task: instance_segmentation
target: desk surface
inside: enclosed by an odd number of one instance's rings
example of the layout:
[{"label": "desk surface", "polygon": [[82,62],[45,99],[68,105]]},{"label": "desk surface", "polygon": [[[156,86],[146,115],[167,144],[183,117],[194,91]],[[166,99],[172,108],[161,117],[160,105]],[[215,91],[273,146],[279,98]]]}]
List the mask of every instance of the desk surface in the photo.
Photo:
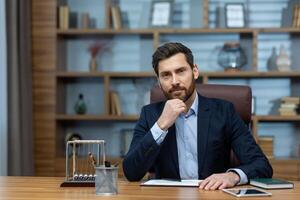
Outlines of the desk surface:
[{"label": "desk surface", "polygon": [[[132,200],[137,199],[144,199],[142,200],[151,199],[213,199],[217,200],[224,199],[239,199],[220,191],[204,191],[197,188],[171,187],[140,187],[138,182],[132,183],[120,180],[119,183],[119,194],[114,196],[105,197],[101,196],[95,196],[95,188],[60,188],[60,184],[63,180],[63,178],[45,177],[0,177],[0,199],[11,200],[38,200],[45,199],[49,200],[68,199],[72,200],[81,199],[128,199]],[[257,199],[272,200],[270,199],[282,200],[299,199],[300,195],[300,182],[295,182],[295,189],[279,190],[268,190],[274,195],[271,197],[264,197],[256,198],[252,197],[247,199],[252,200]]]}]

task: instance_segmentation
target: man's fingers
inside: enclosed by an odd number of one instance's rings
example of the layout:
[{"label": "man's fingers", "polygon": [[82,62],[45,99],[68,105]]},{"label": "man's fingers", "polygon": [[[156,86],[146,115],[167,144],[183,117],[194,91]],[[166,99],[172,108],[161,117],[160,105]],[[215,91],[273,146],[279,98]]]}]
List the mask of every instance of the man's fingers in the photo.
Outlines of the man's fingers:
[{"label": "man's fingers", "polygon": [[212,185],[210,189],[213,190],[215,190],[219,188],[223,183],[224,182],[217,180],[219,181],[216,181],[214,185]]},{"label": "man's fingers", "polygon": [[217,189],[221,189],[219,190],[227,188],[227,184],[228,183],[224,182],[219,186],[220,187]]},{"label": "man's fingers", "polygon": [[204,188],[206,190],[210,190],[212,186],[216,183],[216,180],[213,179],[212,178]]},{"label": "man's fingers", "polygon": [[200,189],[204,189],[204,188],[209,181],[209,180],[206,179],[202,181],[199,187]]}]

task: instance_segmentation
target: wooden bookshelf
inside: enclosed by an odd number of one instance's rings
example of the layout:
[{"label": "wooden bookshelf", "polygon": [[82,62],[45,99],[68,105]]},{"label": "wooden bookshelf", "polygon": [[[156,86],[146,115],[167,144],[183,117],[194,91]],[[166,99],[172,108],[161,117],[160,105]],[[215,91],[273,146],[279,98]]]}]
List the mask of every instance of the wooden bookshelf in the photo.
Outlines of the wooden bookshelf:
[{"label": "wooden bookshelf", "polygon": [[[64,158],[60,157],[63,148],[58,145],[62,143],[63,133],[63,125],[69,123],[76,123],[92,121],[97,123],[126,122],[134,122],[138,119],[138,115],[118,116],[108,114],[110,105],[109,94],[113,80],[118,79],[155,78],[154,72],[145,72],[141,71],[133,72],[119,72],[98,71],[94,72],[64,71],[66,68],[61,61],[65,58],[67,54],[64,42],[69,39],[75,40],[80,39],[101,38],[102,36],[110,39],[120,35],[128,35],[139,36],[152,39],[153,44],[150,48],[156,49],[162,41],[162,37],[166,35],[217,35],[221,34],[228,35],[238,35],[241,44],[251,48],[249,52],[249,68],[247,71],[227,72],[220,71],[216,72],[202,72],[200,67],[200,83],[207,83],[212,79],[269,79],[286,78],[298,84],[300,75],[300,66],[294,65],[299,71],[281,72],[276,71],[262,72],[258,72],[258,55],[259,51],[258,34],[271,34],[285,33],[291,35],[296,42],[294,44],[300,48],[299,43],[299,37],[300,29],[296,28],[240,28],[236,29],[216,28],[217,29],[208,28],[209,5],[208,0],[204,0],[204,28],[192,28],[188,29],[170,28],[144,28],[115,30],[111,28],[111,20],[109,16],[109,6],[110,0],[105,0],[105,28],[89,29],[71,29],[63,30],[57,28],[57,7],[59,4],[59,0],[32,0],[32,34],[33,106],[35,158],[35,167],[36,175],[43,176],[50,176],[63,175],[64,169]],[[65,84],[74,81],[80,80],[99,79],[103,79],[103,94],[104,114],[94,115],[72,115],[64,113],[65,107]],[[274,158],[270,160],[275,170],[275,177],[285,177],[293,180],[300,179],[300,168],[299,159],[288,158]],[[252,128],[254,136],[258,138],[258,125],[262,122],[285,122],[296,123],[300,120],[300,116],[292,116],[256,115],[252,117]],[[286,164],[291,172],[284,173]],[[119,157],[117,161],[121,161]]]}]

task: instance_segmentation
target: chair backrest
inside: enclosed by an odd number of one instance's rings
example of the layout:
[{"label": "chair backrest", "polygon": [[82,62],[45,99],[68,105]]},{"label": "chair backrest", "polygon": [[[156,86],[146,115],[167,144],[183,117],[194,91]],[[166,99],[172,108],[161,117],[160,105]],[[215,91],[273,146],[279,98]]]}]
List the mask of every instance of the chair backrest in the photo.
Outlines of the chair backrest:
[{"label": "chair backrest", "polygon": [[[213,98],[217,98],[226,100],[232,103],[233,103],[234,106],[237,112],[247,125],[248,124],[249,124],[251,120],[251,109],[252,95],[251,88],[248,86],[234,85],[228,85],[206,84],[196,84],[196,88],[199,93],[203,96]],[[152,103],[161,101],[166,100],[166,98],[158,85],[155,85],[151,90],[150,99],[150,103]]]},{"label": "chair backrest", "polygon": [[[226,100],[233,104],[237,112],[245,123],[249,126],[251,119],[252,94],[251,88],[249,86],[233,85],[228,85],[206,84],[196,84],[196,88],[199,93],[203,96],[212,98],[216,98]],[[156,85],[151,89],[150,98],[151,103],[162,101],[167,99],[166,98],[158,85]],[[231,151],[230,166],[234,167],[239,165],[239,161],[235,155],[233,151]]]}]

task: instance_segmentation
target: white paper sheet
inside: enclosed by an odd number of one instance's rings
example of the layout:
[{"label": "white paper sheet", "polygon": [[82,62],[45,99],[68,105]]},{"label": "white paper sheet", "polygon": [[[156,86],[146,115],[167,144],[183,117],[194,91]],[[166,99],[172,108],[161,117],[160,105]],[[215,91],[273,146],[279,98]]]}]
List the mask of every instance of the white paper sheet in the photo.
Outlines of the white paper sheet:
[{"label": "white paper sheet", "polygon": [[141,183],[141,186],[169,186],[186,187],[198,187],[200,182],[203,180],[194,180],[196,179],[190,180],[192,179],[184,180],[176,180],[158,179],[151,179],[151,180]]}]

